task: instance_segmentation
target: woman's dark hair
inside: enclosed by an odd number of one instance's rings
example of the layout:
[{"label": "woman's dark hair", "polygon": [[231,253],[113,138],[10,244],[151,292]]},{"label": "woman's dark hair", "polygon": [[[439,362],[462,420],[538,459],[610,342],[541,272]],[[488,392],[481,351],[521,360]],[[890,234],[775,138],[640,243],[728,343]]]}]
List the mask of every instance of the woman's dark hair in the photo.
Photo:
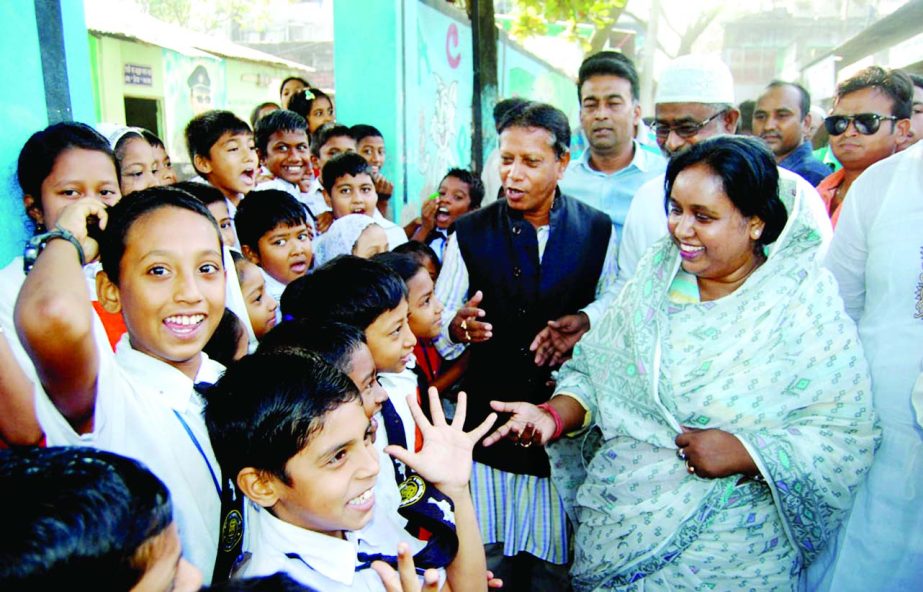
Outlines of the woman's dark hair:
[{"label": "woman's dark hair", "polygon": [[555,107],[547,104],[535,102],[530,102],[519,108],[513,109],[506,114],[497,127],[498,135],[510,127],[535,128],[544,129],[550,133],[552,141],[552,148],[558,160],[569,150],[571,137],[569,123],[565,114]]},{"label": "woman's dark hair", "polygon": [[273,476],[291,486],[291,479],[285,468],[287,462],[305,448],[315,433],[323,427],[324,417],[330,412],[359,398],[357,387],[349,377],[309,351],[297,348],[287,348],[247,356],[229,366],[223,376],[208,393],[204,415],[215,454],[224,475],[235,476],[246,466]]},{"label": "woman's dark hair", "polygon": [[138,219],[147,214],[164,207],[173,207],[191,211],[205,217],[213,226],[220,253],[222,241],[220,231],[216,221],[205,205],[197,199],[183,190],[170,186],[154,187],[131,193],[108,210],[108,221],[100,243],[100,259],[103,269],[112,283],[119,285],[120,263],[126,248],[125,241],[131,228]]},{"label": "woman's dark hair", "polygon": [[102,152],[112,160],[117,179],[120,183],[120,169],[114,153],[107,139],[88,125],[76,122],[61,122],[49,126],[31,136],[20,151],[17,168],[18,181],[24,195],[31,195],[34,199],[34,207],[41,213],[41,185],[51,172],[58,157],[69,149],[81,149]]},{"label": "woman's dark hair", "polygon": [[0,588],[7,590],[59,590],[74,589],[129,590],[137,584],[147,567],[139,553],[143,545],[166,529],[174,521],[169,490],[153,473],[136,461],[112,453],[81,446],[75,447],[24,448],[0,451],[0,500],[10,511],[5,521],[6,539],[0,549]]},{"label": "woman's dark hair", "polygon": [[212,359],[226,367],[234,362],[240,341],[247,332],[238,315],[226,307],[223,315],[215,331],[202,350]]},{"label": "woman's dark hair", "polygon": [[760,140],[744,136],[720,136],[700,142],[670,160],[667,166],[665,184],[665,207],[669,208],[669,202],[673,185],[680,172],[695,165],[705,165],[717,176],[721,178],[724,191],[741,214],[746,217],[756,216],[766,223],[762,233],[755,243],[759,248],[772,243],[777,239],[787,222],[788,216],[785,206],[778,196],[778,169],[772,154]]},{"label": "woman's dark hair", "polygon": [[484,186],[480,178],[467,169],[459,168],[451,168],[442,179],[444,181],[446,177],[453,177],[468,185],[468,191],[470,199],[470,203],[469,210],[478,209],[481,205],[485,192]]},{"label": "woman's dark hair", "polygon": [[410,240],[394,248],[390,253],[397,253],[409,255],[415,259],[421,266],[425,266],[427,261],[431,261],[434,265],[438,274],[440,273],[442,265],[435,251],[428,244],[415,240]]}]

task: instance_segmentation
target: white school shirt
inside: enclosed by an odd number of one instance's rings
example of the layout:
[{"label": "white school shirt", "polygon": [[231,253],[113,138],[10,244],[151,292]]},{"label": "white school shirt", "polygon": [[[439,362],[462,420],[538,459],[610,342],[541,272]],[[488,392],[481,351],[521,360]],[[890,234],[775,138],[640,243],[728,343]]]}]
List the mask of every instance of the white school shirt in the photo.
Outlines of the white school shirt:
[{"label": "white school shirt", "polygon": [[[258,533],[254,541],[251,555],[235,577],[257,577],[283,572],[302,584],[322,592],[344,592],[348,591],[379,592],[385,589],[375,570],[369,568],[355,572],[358,552],[396,555],[397,550],[396,543],[392,545],[389,538],[382,538],[379,525],[380,511],[376,500],[373,520],[359,532],[346,532],[346,539],[340,539],[305,529],[278,519],[266,510],[251,503],[251,522]],[[413,553],[421,549],[424,544],[404,533]],[[444,570],[440,570],[440,575],[444,580]],[[392,525],[386,525],[386,529],[393,529]]]},{"label": "white school shirt", "polygon": [[[397,513],[401,501],[401,497],[393,466],[392,457],[383,450],[389,444],[383,416],[380,411],[375,417],[378,427],[376,433],[375,446],[379,453],[380,473],[375,486],[376,506],[381,506],[390,515],[394,515],[396,522],[402,529],[408,521]],[[394,406],[403,424],[404,434],[408,449],[412,451],[415,443],[416,425],[405,397],[412,394],[416,397],[417,379],[411,368],[414,362],[412,361],[401,373],[378,373],[379,382]]]},{"label": "white school shirt", "polygon": [[276,309],[276,320],[277,324],[282,321],[281,302],[282,295],[288,285],[280,282],[260,268],[260,271],[264,278],[265,282],[265,291],[276,301],[278,305]]},{"label": "white school shirt", "polygon": [[[33,391],[36,415],[38,421],[45,434],[46,445],[51,446],[76,445],[85,445],[91,436],[87,434],[78,434],[62,416],[44,390],[38,377],[33,363],[19,339],[14,324],[14,308],[20,290],[25,279],[22,257],[17,257],[0,271],[0,323],[15,359],[34,387]],[[112,355],[105,329],[94,310],[91,315],[95,342],[100,355]],[[95,274],[99,264],[91,263],[84,267],[91,296],[95,295]],[[87,305],[92,306],[88,299]]]},{"label": "white school shirt", "polygon": [[[221,502],[212,473],[221,484],[220,468],[214,455],[203,417],[203,401],[193,388],[193,381],[174,367],[134,349],[126,333],[117,346],[116,354],[103,352],[100,358],[93,432],[81,443],[139,460],[165,483],[170,492],[176,522],[183,545],[183,555],[202,572],[206,584],[210,581],[214,568],[218,543]],[[215,383],[225,368],[203,354],[196,382]],[[198,440],[198,448],[177,417],[178,412]]]},{"label": "white school shirt", "polygon": [[[274,178],[256,185],[256,190],[274,189],[287,192],[304,205],[307,206],[313,216],[317,216],[324,211],[330,211],[326,205],[321,194],[319,202],[323,205],[323,209],[318,209],[317,200],[310,192],[306,193],[302,193],[297,185],[289,182],[281,178]],[[307,224],[316,230],[313,217],[308,216],[307,220]]]}]

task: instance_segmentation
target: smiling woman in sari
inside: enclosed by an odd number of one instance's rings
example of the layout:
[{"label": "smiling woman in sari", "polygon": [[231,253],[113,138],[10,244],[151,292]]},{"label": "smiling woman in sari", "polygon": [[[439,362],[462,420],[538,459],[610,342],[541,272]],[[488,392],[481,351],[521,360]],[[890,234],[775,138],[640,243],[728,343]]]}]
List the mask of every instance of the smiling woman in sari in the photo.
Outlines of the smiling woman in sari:
[{"label": "smiling woman in sari", "polygon": [[547,443],[554,478],[575,527],[575,559],[571,574],[575,590],[796,590],[804,570],[836,530],[870,464],[878,436],[871,403],[868,371],[854,323],[846,316],[833,278],[816,260],[821,239],[795,189],[780,179],[771,155],[755,140],[726,136],[698,144],[669,162],[666,181],[669,234],[645,254],[635,275],[600,322],[577,344],[573,358],[559,372],[555,398],[540,407],[522,403],[495,403],[494,409],[512,414],[510,420],[485,440],[485,446],[507,436],[524,446]]}]

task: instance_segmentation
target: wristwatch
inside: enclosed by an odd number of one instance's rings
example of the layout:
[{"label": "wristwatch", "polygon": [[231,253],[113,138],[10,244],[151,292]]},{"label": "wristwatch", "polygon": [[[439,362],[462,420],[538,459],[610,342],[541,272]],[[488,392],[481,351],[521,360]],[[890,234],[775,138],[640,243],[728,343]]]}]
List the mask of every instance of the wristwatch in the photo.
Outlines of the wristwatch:
[{"label": "wristwatch", "polygon": [[86,265],[85,256],[80,242],[74,234],[63,228],[56,226],[53,230],[33,237],[28,241],[23,253],[23,263],[24,273],[28,274],[34,266],[37,259],[47,244],[50,240],[61,239],[66,240],[75,246],[78,254],[81,266]]}]

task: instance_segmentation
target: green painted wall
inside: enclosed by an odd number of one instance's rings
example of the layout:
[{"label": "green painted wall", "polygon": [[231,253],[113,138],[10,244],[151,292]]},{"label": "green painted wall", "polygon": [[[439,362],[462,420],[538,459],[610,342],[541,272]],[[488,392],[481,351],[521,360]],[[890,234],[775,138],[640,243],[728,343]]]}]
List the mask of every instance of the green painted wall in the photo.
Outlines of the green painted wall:
[{"label": "green painted wall", "polygon": [[[334,4],[334,62],[337,120],[347,125],[362,123],[374,125],[384,134],[387,157],[383,174],[394,183],[393,208],[397,220],[403,205],[406,183],[403,172],[406,168],[406,152],[412,139],[405,136],[402,102],[411,99],[403,94],[402,73],[401,66],[403,59],[401,42],[405,26],[401,17],[403,10],[413,10],[416,3],[399,0],[337,0]],[[416,34],[412,28],[409,34]]]}]

